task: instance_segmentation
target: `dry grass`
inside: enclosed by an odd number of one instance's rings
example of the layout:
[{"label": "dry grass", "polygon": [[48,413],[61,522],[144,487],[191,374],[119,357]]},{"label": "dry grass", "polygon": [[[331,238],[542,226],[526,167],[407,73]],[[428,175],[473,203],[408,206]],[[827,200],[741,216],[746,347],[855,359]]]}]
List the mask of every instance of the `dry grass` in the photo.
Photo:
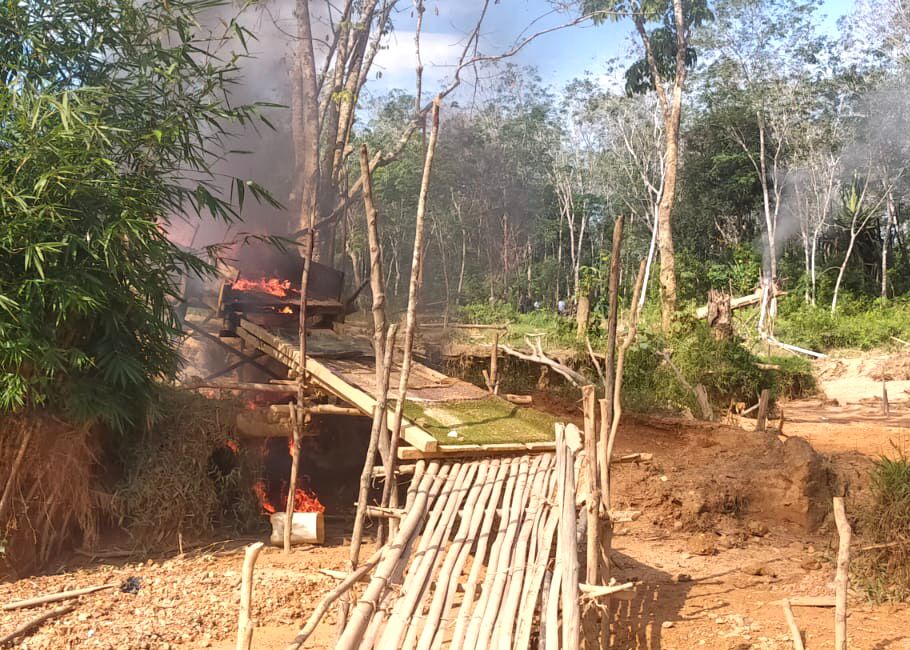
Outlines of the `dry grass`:
[{"label": "dry grass", "polygon": [[872,500],[860,516],[861,531],[866,544],[860,552],[858,560],[854,565],[857,575],[870,598],[876,601],[910,600],[910,459],[899,450],[895,458],[884,457],[876,461],[870,476]]},{"label": "dry grass", "polygon": [[32,572],[44,566],[64,549],[80,543],[88,547],[95,543],[98,533],[98,515],[107,503],[106,495],[93,489],[99,446],[97,433],[85,428],[75,428],[48,415],[26,414],[0,418],[0,478],[0,490],[6,488],[15,456],[27,431],[32,431],[22,465],[13,480],[9,509],[0,524],[0,574],[21,575]]},{"label": "dry grass", "polygon": [[245,523],[258,520],[259,507],[251,490],[252,462],[245,454],[231,451],[227,443],[235,438],[234,422],[239,405],[233,401],[208,399],[189,391],[167,388],[166,410],[141,436],[127,441],[121,452],[126,473],[116,499],[121,524],[131,536],[135,548],[147,550],[176,546],[179,533],[186,541],[204,536],[221,526],[243,527]]}]

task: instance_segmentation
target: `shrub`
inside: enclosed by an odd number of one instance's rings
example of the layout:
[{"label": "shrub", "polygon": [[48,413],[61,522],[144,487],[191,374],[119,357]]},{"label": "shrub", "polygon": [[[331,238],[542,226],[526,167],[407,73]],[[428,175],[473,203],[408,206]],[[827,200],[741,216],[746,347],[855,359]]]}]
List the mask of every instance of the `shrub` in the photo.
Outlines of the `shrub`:
[{"label": "shrub", "polygon": [[895,458],[883,457],[876,461],[870,473],[871,502],[860,514],[860,531],[868,542],[867,546],[880,546],[862,551],[855,565],[857,574],[869,597],[876,601],[893,600],[907,600],[910,596],[910,461],[901,450]]},{"label": "shrub", "polygon": [[828,306],[812,306],[792,299],[783,301],[781,315],[777,323],[778,338],[789,343],[821,351],[837,348],[857,348],[865,350],[892,343],[892,335],[905,340],[910,334],[910,302],[905,300],[893,301],[883,304],[878,301],[861,301],[844,296],[839,304],[838,311],[832,315]]}]

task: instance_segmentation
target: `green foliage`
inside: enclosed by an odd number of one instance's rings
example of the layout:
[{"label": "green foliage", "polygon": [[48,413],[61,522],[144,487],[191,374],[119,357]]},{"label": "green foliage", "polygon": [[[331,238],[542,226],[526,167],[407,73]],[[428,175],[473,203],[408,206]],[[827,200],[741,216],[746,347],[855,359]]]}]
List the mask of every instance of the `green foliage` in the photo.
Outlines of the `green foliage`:
[{"label": "green foliage", "polygon": [[879,301],[859,300],[844,293],[839,300],[837,313],[833,315],[828,307],[813,306],[792,298],[781,301],[781,314],[777,322],[777,332],[780,339],[790,343],[821,351],[842,348],[856,348],[866,350],[893,343],[892,336],[907,340],[910,336],[910,301],[905,299],[892,301],[883,304]]},{"label": "green foliage", "polygon": [[228,179],[237,204],[218,197],[225,187],[215,182],[208,166],[224,152],[232,125],[255,119],[256,106],[232,106],[227,94],[237,72],[237,56],[227,50],[232,35],[242,41],[249,36],[233,20],[218,24],[219,34],[201,27],[201,14],[222,6],[218,0],[174,0],[166,3],[125,0],[43,0],[25,3],[5,3],[0,28],[0,77],[0,236],[0,412],[44,404],[77,421],[102,421],[120,430],[141,418],[154,393],[154,381],[172,375],[179,360],[174,347],[181,331],[170,301],[177,296],[181,275],[207,275],[211,265],[171,243],[166,235],[173,219],[203,213],[225,220],[234,220],[246,194],[269,201],[267,193],[250,180]]},{"label": "green foliage", "polygon": [[883,457],[876,461],[870,473],[871,502],[863,508],[859,518],[860,531],[870,547],[881,544],[882,548],[864,549],[859,555],[854,569],[868,596],[875,601],[905,601],[910,598],[910,459],[900,450],[895,458]]},{"label": "green foliage", "polygon": [[674,334],[666,338],[662,334],[644,332],[630,349],[627,357],[624,384],[624,397],[632,410],[673,409],[688,408],[694,413],[699,413],[697,402],[691,390],[686,388],[662,354],[669,351],[673,365],[691,386],[701,384],[706,388],[710,402],[720,408],[725,409],[733,402],[754,403],[762,389],[769,388],[776,395],[795,397],[803,395],[815,388],[809,364],[800,359],[774,357],[770,362],[781,367],[781,371],[765,370],[758,367],[759,360],[737,339],[716,341],[705,323],[691,321],[678,324]]}]

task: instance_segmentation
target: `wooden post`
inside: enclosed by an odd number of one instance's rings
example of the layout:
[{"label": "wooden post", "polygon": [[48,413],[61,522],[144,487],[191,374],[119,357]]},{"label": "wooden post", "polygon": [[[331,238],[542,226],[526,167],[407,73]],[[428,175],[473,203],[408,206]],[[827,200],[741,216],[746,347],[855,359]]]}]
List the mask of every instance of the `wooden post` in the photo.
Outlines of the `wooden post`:
[{"label": "wooden post", "polygon": [[843,497],[834,497],[833,502],[834,515],[839,538],[835,583],[835,650],[847,650],[847,599],[850,550],[852,531],[846,515]]},{"label": "wooden post", "polygon": [[621,214],[616,218],[613,231],[609,280],[608,289],[609,293],[607,339],[604,368],[604,394],[607,402],[601,404],[601,435],[599,441],[598,455],[600,463],[601,494],[604,501],[605,509],[609,509],[609,463],[607,450],[608,436],[613,418],[613,395],[614,389],[618,315],[619,281],[624,218]]},{"label": "wooden post", "polygon": [[[382,420],[386,418],[386,411],[391,363],[391,358],[394,353],[395,339],[397,332],[397,324],[392,324],[388,330],[385,345],[385,357],[383,364],[385,370],[382,376],[374,409],[369,443],[360,480],[357,507],[351,541],[350,560],[350,569],[352,573],[357,567],[362,537],[366,508],[368,504],[369,488],[377,451]],[[389,455],[386,460],[385,472],[388,478],[392,470],[389,466],[393,456]]]},{"label": "wooden post", "polygon": [[407,387],[412,361],[413,345],[417,327],[417,317],[418,291],[421,282],[423,265],[425,221],[431,172],[438,138],[441,97],[437,96],[433,101],[431,119],[432,125],[426,151],[415,222],[415,233],[404,335],[403,352],[397,400],[390,440],[389,458],[386,465],[386,473],[389,478],[385,481],[381,505],[389,505],[392,491],[397,490],[397,480],[393,471],[396,458],[403,415],[407,394]]},{"label": "wooden post", "polygon": [[886,383],[885,377],[885,373],[884,362],[881,369],[882,375],[882,402],[881,409],[882,415],[886,416],[890,416],[890,407]]},{"label": "wooden post", "polygon": [[770,401],[770,389],[762,389],[760,396],[755,431],[766,431],[767,419]]},{"label": "wooden post", "polygon": [[[360,152],[360,163],[370,259],[370,281],[372,297],[373,343],[375,364],[376,384],[380,384],[383,371],[381,362],[384,358],[384,338],[386,333],[385,292],[382,262],[382,248],[378,228],[378,213],[374,202],[369,158],[366,144],[362,144]],[[380,433],[379,450],[383,461],[387,457],[389,445],[387,420],[383,420]]]},{"label": "wooden post", "polygon": [[493,341],[491,349],[490,367],[489,371],[488,390],[494,395],[498,394],[499,383],[498,372],[498,360],[499,338],[499,333],[497,330],[493,335]]},{"label": "wooden post", "polygon": [[299,468],[301,433],[302,417],[298,417],[297,409],[292,401],[288,404],[292,436],[291,443],[292,466],[291,465],[286,506],[286,516],[283,534],[283,549],[286,554],[291,553],[291,538],[296,491]]},{"label": "wooden post", "polygon": [[236,645],[236,650],[250,650],[255,624],[250,615],[253,589],[253,575],[256,561],[264,546],[263,542],[257,542],[246,547],[242,571],[242,578],[240,598],[240,607]]}]

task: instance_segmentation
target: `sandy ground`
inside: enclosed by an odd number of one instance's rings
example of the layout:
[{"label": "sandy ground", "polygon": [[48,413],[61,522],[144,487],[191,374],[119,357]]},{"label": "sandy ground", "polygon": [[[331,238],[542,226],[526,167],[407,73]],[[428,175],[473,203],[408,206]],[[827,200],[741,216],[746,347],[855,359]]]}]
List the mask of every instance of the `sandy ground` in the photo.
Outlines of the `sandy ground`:
[{"label": "sandy ground", "polygon": [[[696,492],[729,491],[751,478],[739,472],[755,438],[750,432],[715,426],[663,426],[634,423],[622,428],[618,441],[619,453],[649,452],[655,455],[653,464],[622,466],[615,477],[622,508],[641,508],[645,514],[634,523],[618,525],[614,541],[614,577],[640,581],[633,601],[619,602],[613,648],[739,650],[792,648],[779,600],[786,596],[833,595],[835,534],[829,523],[811,535],[772,512],[700,513],[695,519],[685,519]],[[133,595],[115,589],[84,597],[75,611],[43,627],[14,648],[130,648],[166,650],[181,648],[234,648],[243,542],[193,550],[182,557],[131,558],[128,562],[64,558],[51,574],[0,585],[0,603],[71,588],[140,578],[140,590]],[[910,404],[894,393],[891,416],[882,416],[874,398],[881,382],[859,376],[849,390],[849,372],[832,379],[839,403],[818,399],[785,404],[785,434],[807,437],[845,481],[861,482],[871,458],[909,440]],[[290,557],[269,547],[259,559],[255,584],[255,648],[284,648],[322,595],[337,582],[318,571],[323,568],[343,569],[347,561],[349,521],[330,521],[326,546],[296,549]],[[910,605],[872,605],[853,592],[848,623],[850,647],[862,650],[910,649]],[[797,607],[796,618],[810,649],[833,648],[833,610]],[[330,614],[307,647],[328,649],[334,639],[334,614]],[[38,613],[40,609],[0,613],[0,635]],[[570,404],[562,415],[577,418]],[[825,392],[833,383],[822,380]]]}]

